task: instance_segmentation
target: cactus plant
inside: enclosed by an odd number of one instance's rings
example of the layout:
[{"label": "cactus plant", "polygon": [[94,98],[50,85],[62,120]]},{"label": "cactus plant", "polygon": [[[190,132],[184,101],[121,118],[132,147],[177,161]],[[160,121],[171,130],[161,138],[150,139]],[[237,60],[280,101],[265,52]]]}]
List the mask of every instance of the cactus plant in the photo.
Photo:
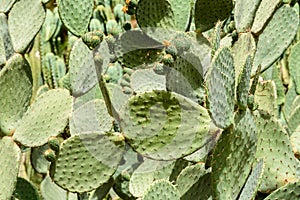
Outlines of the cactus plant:
[{"label": "cactus plant", "polygon": [[299,138],[300,129],[299,116],[300,110],[298,50],[300,38],[299,23],[299,2],[295,0],[187,0],[37,0],[0,0],[0,200],[17,199],[86,199],[91,200],[106,199],[187,199],[245,200],[274,199],[297,199],[300,174],[299,162],[300,154]]},{"label": "cactus plant", "polygon": [[33,1],[33,3],[29,0],[22,0],[17,2],[16,2],[9,13],[8,21],[9,31],[14,49],[16,52],[23,53],[27,48],[30,43],[34,38],[41,28],[44,22],[46,15],[45,11],[40,1]]}]

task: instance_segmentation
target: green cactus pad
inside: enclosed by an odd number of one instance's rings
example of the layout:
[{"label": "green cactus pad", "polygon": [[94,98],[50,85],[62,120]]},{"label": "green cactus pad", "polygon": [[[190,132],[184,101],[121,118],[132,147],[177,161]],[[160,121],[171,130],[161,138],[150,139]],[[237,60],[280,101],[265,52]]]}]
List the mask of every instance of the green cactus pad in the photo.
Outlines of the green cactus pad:
[{"label": "green cactus pad", "polygon": [[242,71],[239,78],[236,95],[237,95],[237,101],[240,108],[244,109],[247,107],[247,103],[250,86],[251,73],[252,65],[252,57],[249,55],[246,60],[246,62]]},{"label": "green cactus pad", "polygon": [[166,81],[164,76],[156,74],[152,69],[144,69],[146,70],[141,69],[140,70],[136,70],[131,76],[130,79],[130,83],[131,87],[136,93],[149,92],[153,91],[154,90],[166,90]]},{"label": "green cactus pad", "polygon": [[181,200],[188,200],[192,199],[194,200],[209,199],[211,196],[211,187],[210,183],[211,181],[210,177],[211,168],[207,169],[205,169],[205,163],[199,163],[194,165],[186,167],[185,169],[181,171],[181,172],[177,178],[176,183],[176,187],[180,193],[181,196]]},{"label": "green cactus pad", "polygon": [[19,164],[21,157],[21,151],[19,148],[10,137],[4,137],[0,139],[0,165],[2,170],[0,170],[0,199],[10,199],[12,195],[17,181],[17,177],[19,169]]},{"label": "green cactus pad", "polygon": [[113,186],[113,191],[117,193],[118,196],[122,199],[131,200],[135,200],[136,198],[131,194],[129,190],[129,186],[130,174],[126,171],[124,172],[123,172],[115,178],[115,182]]},{"label": "green cactus pad", "polygon": [[210,70],[207,76],[207,85],[209,93],[208,96],[210,113],[213,120],[216,125],[221,128],[225,128],[229,126],[233,123],[234,100],[235,94],[235,72],[234,61],[231,53],[229,48],[225,47],[218,50],[215,55],[211,64]]},{"label": "green cactus pad", "polygon": [[300,58],[299,60],[300,54],[300,41],[291,48],[290,56],[289,57],[289,73],[291,77],[295,84],[297,94],[300,94],[300,79],[299,66]]},{"label": "green cactus pad", "polygon": [[98,80],[94,62],[93,53],[85,44],[82,40],[83,39],[79,39],[74,45],[70,54],[70,59],[69,63],[70,71],[70,81],[72,93],[72,95],[76,97],[84,94],[94,87],[97,84]]},{"label": "green cactus pad", "polygon": [[0,133],[7,135],[12,134],[17,127],[18,123],[28,108],[32,94],[32,81],[31,70],[29,64],[20,54],[16,54],[8,60],[5,66],[0,73],[0,103],[1,107],[0,118]]},{"label": "green cactus pad", "polygon": [[101,92],[100,88],[98,84],[96,84],[90,91],[79,97],[75,98],[75,100],[73,104],[73,109],[75,110],[84,104],[90,101],[97,99],[103,99],[103,96]]},{"label": "green cactus pad", "polygon": [[263,173],[264,169],[264,163],[262,159],[261,159],[252,170],[252,171],[249,177],[248,178],[246,183],[242,191],[238,200],[245,200],[254,199],[259,187]]},{"label": "green cactus pad", "polygon": [[9,11],[12,6],[15,2],[17,0],[2,0],[0,3],[0,12],[1,12],[5,13]]},{"label": "green cactus pad", "polygon": [[204,162],[207,158],[209,153],[213,150],[222,132],[222,130],[218,128],[211,122],[210,128],[209,131],[213,136],[209,142],[204,146],[195,152],[183,158],[185,159],[185,160],[196,163],[200,162]]},{"label": "green cactus pad", "polygon": [[288,125],[290,133],[291,134],[292,134],[297,130],[300,125],[300,120],[299,122],[300,116],[300,106],[298,106],[298,107],[294,109],[291,113],[290,117],[288,119]]},{"label": "green cactus pad", "polygon": [[258,82],[256,89],[254,98],[255,102],[260,110],[263,110],[274,116],[277,116],[278,114],[277,100],[276,87],[274,81],[265,81],[263,82]]},{"label": "green cactus pad", "polygon": [[87,134],[81,134],[77,136],[72,136],[66,140],[61,145],[60,151],[55,166],[55,172],[52,178],[57,184],[68,191],[80,193],[93,190],[106,183],[114,173],[121,160],[123,152],[123,145],[115,143],[109,136],[101,134],[91,133]]},{"label": "green cactus pad", "polygon": [[193,4],[191,0],[170,0],[172,10],[174,14],[174,18],[175,24],[176,29],[182,31],[186,31],[189,25],[191,11]]},{"label": "green cactus pad", "polygon": [[14,139],[26,146],[34,147],[35,146],[40,146],[47,143],[49,137],[58,135],[64,129],[67,124],[68,118],[71,112],[72,106],[72,99],[70,95],[68,90],[62,89],[54,89],[56,90],[51,90],[43,94],[39,97],[36,100],[30,107],[22,119],[21,124],[17,128],[14,135]]},{"label": "green cactus pad", "polygon": [[246,0],[248,1],[242,0],[237,0],[235,4],[235,9],[234,16],[236,27],[238,32],[244,32],[251,27],[254,20],[255,14],[259,5],[260,5],[261,1],[262,0]]},{"label": "green cactus pad", "polygon": [[234,45],[232,48],[233,56],[234,58],[236,82],[238,79],[241,73],[246,62],[246,60],[249,55],[253,57],[255,57],[254,56],[256,49],[256,45],[255,40],[252,34],[250,33],[240,33],[239,36],[238,41],[234,43]]},{"label": "green cactus pad", "polygon": [[112,128],[113,122],[113,118],[109,115],[104,101],[99,99],[95,99],[84,104],[73,111],[70,121],[70,127],[71,135],[76,135],[84,133],[95,132],[107,132],[111,130]]},{"label": "green cactus pad", "polygon": [[270,194],[265,200],[275,200],[282,199],[294,200],[299,199],[300,193],[300,181],[296,181],[296,182],[286,184],[286,185],[279,188]]},{"label": "green cactus pad", "polygon": [[245,112],[239,113],[235,116],[235,127],[231,130],[224,131],[221,136],[216,146],[213,154],[212,163],[212,181],[213,199],[236,199],[240,191],[245,183],[248,176],[251,170],[252,165],[255,159],[254,157],[256,149],[257,137],[257,132],[254,119],[250,110],[248,108]]},{"label": "green cactus pad", "polygon": [[12,43],[15,51],[19,53],[24,53],[30,43],[34,38],[43,25],[46,14],[43,6],[40,1],[25,0],[21,0],[16,2],[9,13],[8,20],[9,32],[11,36]]},{"label": "green cactus pad", "polygon": [[291,113],[293,110],[292,111],[292,106],[294,101],[297,96],[295,85],[291,80],[291,83],[289,85],[288,90],[285,96],[285,102],[282,110],[283,110],[284,115],[287,120],[290,117]]},{"label": "green cactus pad", "polygon": [[220,48],[221,36],[222,22],[220,21],[218,21],[214,29],[214,33],[212,37],[212,57],[214,56],[216,51]]},{"label": "green cactus pad", "polygon": [[280,187],[286,184],[300,179],[297,173],[300,167],[299,162],[293,155],[292,146],[287,133],[280,123],[276,119],[265,113],[263,114],[255,110],[255,119],[258,131],[258,139],[256,157],[258,159],[264,158],[265,168],[262,180],[259,191],[264,192],[269,192],[275,190]]},{"label": "green cactus pad", "polygon": [[2,37],[6,53],[6,59],[8,60],[14,53],[13,45],[12,44],[11,37],[9,33],[7,17],[4,13],[0,13],[0,28],[1,32],[0,33],[0,37]]},{"label": "green cactus pad", "polygon": [[298,127],[290,137],[291,142],[293,150],[293,151],[295,155],[299,160],[300,156],[300,126],[298,126]]},{"label": "green cactus pad", "polygon": [[108,194],[114,183],[114,179],[112,178],[110,178],[108,182],[89,193],[89,199],[92,200],[105,199],[108,195]]},{"label": "green cactus pad", "polygon": [[32,183],[25,179],[20,177],[18,177],[17,180],[17,182],[15,190],[13,194],[14,197],[20,200],[40,200],[40,198],[38,190]]},{"label": "green cactus pad", "polygon": [[44,157],[44,152],[48,149],[49,149],[48,145],[45,145],[40,147],[34,148],[33,147],[32,152],[30,156],[31,159],[30,160],[33,167],[38,173],[42,173],[46,174],[48,171],[50,164]]},{"label": "green cactus pad", "polygon": [[40,189],[41,193],[42,196],[44,200],[67,200],[65,199],[72,200],[77,200],[77,194],[75,194],[63,189],[54,183],[48,175],[47,175],[41,183]]},{"label": "green cactus pad", "polygon": [[195,22],[196,28],[202,32],[206,31],[212,28],[217,21],[226,19],[230,14],[233,8],[233,4],[232,0],[216,0],[212,1],[202,0],[197,0],[195,3]]},{"label": "green cactus pad", "polygon": [[172,9],[171,2],[168,0],[151,0],[151,2],[147,0],[139,0],[136,10],[136,15],[137,21],[139,26],[143,28],[145,27],[158,28],[173,28],[175,24],[173,18],[174,18],[174,14]]},{"label": "green cactus pad", "polygon": [[156,180],[147,190],[147,191],[143,197],[142,200],[180,200],[180,196],[179,192],[172,183],[166,180]]},{"label": "green cactus pad", "polygon": [[94,4],[94,0],[59,0],[58,3],[58,9],[60,17],[64,25],[68,28],[70,32],[77,36],[81,36],[86,32],[91,18],[93,13]]},{"label": "green cactus pad", "polygon": [[43,34],[43,40],[45,41],[49,41],[52,37],[58,28],[59,23],[59,18],[56,18],[55,14],[49,9],[47,9],[46,12],[46,17],[44,23],[42,27],[41,33]]},{"label": "green cactus pad", "polygon": [[[262,66],[262,71],[268,68],[285,50],[290,44],[294,38],[298,29],[299,17],[297,11],[293,8],[288,5],[284,5],[276,11],[274,15],[270,20],[263,32],[259,36],[257,44],[257,49],[254,60],[254,65],[252,70],[252,74],[254,74],[259,64]],[[278,31],[278,27],[284,27],[285,30],[290,30],[286,32],[282,31]]]},{"label": "green cactus pad", "polygon": [[1,36],[0,37],[0,66],[1,68],[4,64],[5,66],[6,60],[6,53],[5,49],[4,42]]},{"label": "green cactus pad", "polygon": [[145,193],[146,192],[148,187],[156,180],[162,179],[169,180],[169,178],[175,165],[175,161],[158,161],[147,159],[145,159],[145,160],[133,173],[130,179],[129,185],[129,189],[131,194],[136,197],[142,197]]},{"label": "green cactus pad", "polygon": [[300,107],[300,95],[297,95],[294,99],[292,104],[291,107],[291,111],[295,111],[296,110],[299,105]]},{"label": "green cactus pad", "polygon": [[201,63],[201,58],[193,53],[190,52],[182,54],[179,58],[178,56],[171,69],[167,69],[168,71],[166,78],[166,85],[168,90],[178,93],[184,96],[194,100],[196,103],[199,98],[204,95],[203,82],[203,71]]},{"label": "green cactus pad", "polygon": [[121,87],[115,84],[109,83],[111,84],[107,84],[107,85],[109,89],[109,94],[110,98],[112,101],[112,105],[116,112],[119,113],[120,113],[122,108],[127,101],[130,97],[130,95],[125,94]]},{"label": "green cactus pad", "polygon": [[276,9],[278,4],[282,1],[280,0],[261,0],[260,4],[256,12],[255,16],[251,30],[252,32],[257,33],[262,30],[265,25],[272,16],[272,15]]},{"label": "green cactus pad", "polygon": [[272,79],[275,83],[276,87],[277,99],[277,104],[280,105],[284,104],[285,100],[285,95],[286,89],[283,84],[282,76],[281,67],[279,66],[277,66],[273,68],[272,73]]},{"label": "green cactus pad", "polygon": [[120,35],[118,39],[115,44],[114,50],[117,57],[120,62],[128,68],[135,68],[140,67],[144,65],[153,63],[159,59],[163,46],[162,44],[154,40],[140,30],[131,30],[133,31],[128,31]]},{"label": "green cactus pad", "polygon": [[129,144],[138,152],[146,156],[154,159],[165,160],[176,159],[192,153],[206,144],[211,136],[209,132],[210,119],[206,109],[190,100],[178,94],[164,91],[155,91],[151,92],[138,94],[130,98],[128,102],[123,108],[123,110],[120,115],[121,117],[121,126]]}]

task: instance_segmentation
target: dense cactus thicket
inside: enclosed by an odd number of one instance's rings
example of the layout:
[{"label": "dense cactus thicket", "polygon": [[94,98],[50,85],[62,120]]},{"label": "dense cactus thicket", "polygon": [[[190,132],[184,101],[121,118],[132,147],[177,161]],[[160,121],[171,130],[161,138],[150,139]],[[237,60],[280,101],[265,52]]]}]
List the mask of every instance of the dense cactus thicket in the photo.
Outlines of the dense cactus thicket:
[{"label": "dense cactus thicket", "polygon": [[54,200],[140,199],[147,200],[245,200],[278,199],[295,200],[300,199],[300,56],[299,2],[295,0],[0,0],[0,200],[33,200],[37,199]]}]

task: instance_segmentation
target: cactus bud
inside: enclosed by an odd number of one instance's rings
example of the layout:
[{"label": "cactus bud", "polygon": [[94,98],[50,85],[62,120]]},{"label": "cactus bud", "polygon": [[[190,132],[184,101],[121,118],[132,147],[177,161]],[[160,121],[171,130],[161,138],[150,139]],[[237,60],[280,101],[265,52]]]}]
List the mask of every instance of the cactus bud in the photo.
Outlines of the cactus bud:
[{"label": "cactus bud", "polygon": [[59,151],[60,143],[59,139],[56,137],[53,136],[49,138],[48,141],[49,148],[55,151],[56,152],[58,152]]},{"label": "cactus bud", "polygon": [[55,152],[51,149],[49,149],[45,151],[44,154],[45,159],[49,161],[50,162],[54,162],[56,160],[56,156]]}]

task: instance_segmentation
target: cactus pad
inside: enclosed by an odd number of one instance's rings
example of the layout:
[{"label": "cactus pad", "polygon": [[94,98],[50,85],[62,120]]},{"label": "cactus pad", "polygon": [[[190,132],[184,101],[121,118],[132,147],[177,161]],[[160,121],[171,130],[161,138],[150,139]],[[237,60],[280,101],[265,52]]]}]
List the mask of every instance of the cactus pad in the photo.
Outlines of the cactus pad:
[{"label": "cactus pad", "polygon": [[13,45],[12,44],[11,37],[9,33],[7,17],[5,14],[1,13],[0,14],[0,28],[1,32],[0,33],[0,37],[2,37],[5,49],[6,55],[6,59],[8,60],[14,53]]},{"label": "cactus pad", "polygon": [[203,84],[203,71],[202,66],[200,62],[200,58],[193,53],[187,52],[189,53],[185,53],[179,57],[177,57],[171,69],[169,69],[166,78],[167,89],[174,92],[178,93],[193,100],[197,102],[200,97],[204,95],[204,90],[202,86]]},{"label": "cactus pad", "polygon": [[[254,74],[258,66],[261,65],[263,70],[267,69],[285,50],[290,44],[294,38],[298,29],[299,17],[297,11],[293,8],[288,5],[284,5],[276,11],[265,28],[262,34],[260,34],[258,40],[257,45],[257,49],[254,60],[254,64],[252,74]],[[278,27],[284,27],[285,30],[290,30],[286,32],[282,31],[277,31]]]},{"label": "cactus pad", "polygon": [[142,197],[146,191],[149,186],[156,180],[162,179],[169,180],[169,178],[172,172],[173,166],[174,168],[175,162],[173,161],[158,161],[147,159],[145,159],[145,160],[133,173],[130,179],[129,186],[130,193],[134,195],[136,197]]},{"label": "cactus pad", "polygon": [[6,60],[6,53],[3,39],[0,35],[0,66],[1,68],[4,64],[5,66]]},{"label": "cactus pad", "polygon": [[207,110],[188,99],[178,94],[164,91],[152,91],[154,92],[142,93],[131,97],[126,105],[125,105],[121,114],[121,126],[129,144],[138,152],[151,158],[163,160],[177,159],[191,153],[206,144],[211,136],[208,132],[209,131],[210,119]]},{"label": "cactus pad", "polygon": [[257,33],[262,30],[265,25],[267,22],[272,16],[277,6],[280,2],[282,0],[259,0],[261,1],[257,10],[255,16],[251,30],[252,32]]},{"label": "cactus pad", "polygon": [[234,17],[236,25],[237,31],[240,32],[244,32],[251,27],[254,20],[255,14],[256,11],[261,2],[261,0],[250,0],[244,1],[246,0],[237,0],[235,4],[235,10]]},{"label": "cactus pad", "polygon": [[299,198],[300,194],[300,181],[296,181],[298,182],[289,183],[286,185],[278,189],[265,198],[265,200],[271,200],[284,199],[288,199],[290,200],[295,199],[295,200]]},{"label": "cactus pad", "polygon": [[94,87],[97,84],[98,80],[94,62],[93,53],[85,44],[82,40],[83,39],[79,39],[74,45],[71,52],[70,57],[69,65],[70,69],[70,83],[71,85],[72,95],[76,97],[80,96],[84,94]]},{"label": "cactus pad", "polygon": [[177,30],[185,31],[188,28],[190,19],[191,10],[193,5],[192,6],[192,1],[188,0],[170,0],[171,5],[174,16],[175,26]]},{"label": "cactus pad", "polygon": [[109,136],[101,134],[90,133],[88,134],[82,134],[70,137],[61,144],[60,152],[55,165],[55,173],[53,179],[60,186],[68,191],[81,193],[95,189],[104,184],[108,181],[115,171],[121,160],[123,152],[123,145],[115,143]]},{"label": "cactus pad", "polygon": [[223,132],[216,146],[213,154],[212,167],[212,187],[214,199],[236,199],[240,191],[245,183],[248,176],[251,170],[252,165],[254,161],[254,157],[256,149],[257,133],[254,119],[250,110],[248,108],[245,112],[239,113],[235,116],[235,127],[231,130],[227,130]]},{"label": "cactus pad", "polygon": [[106,106],[104,101],[99,99],[98,99],[87,102],[75,110],[72,114],[71,122],[70,123],[70,127],[71,135],[76,135],[84,133],[95,132],[99,133],[102,132],[107,132],[111,130],[113,122],[113,118],[108,114]]},{"label": "cactus pad", "polygon": [[299,106],[295,108],[292,112],[289,118],[288,119],[288,125],[290,133],[291,134],[292,134],[297,130],[300,125],[300,120],[299,122],[300,116],[300,106]]},{"label": "cactus pad", "polygon": [[248,178],[246,183],[240,195],[239,200],[244,200],[253,199],[255,196],[258,190],[261,180],[263,173],[264,167],[264,163],[262,159],[261,159],[252,170],[252,171],[249,177]]},{"label": "cactus pad", "polygon": [[139,69],[141,70],[137,70],[131,75],[130,80],[130,84],[132,89],[137,93],[145,92],[149,92],[153,90],[166,90],[166,82],[165,77],[157,74],[151,69],[144,69],[146,70]]},{"label": "cactus pad", "polygon": [[209,71],[207,77],[208,81],[207,81],[209,93],[208,95],[209,105],[210,112],[213,120],[216,125],[221,128],[225,128],[231,125],[233,121],[234,102],[235,92],[235,72],[234,61],[231,53],[229,48],[226,47],[219,49],[216,53],[212,62],[210,71]]},{"label": "cactus pad", "polygon": [[154,200],[152,199],[161,200],[179,200],[180,198],[179,192],[178,191],[172,183],[166,180],[159,180],[157,181],[156,181],[150,186],[145,194],[142,199],[143,200]]},{"label": "cactus pad", "polygon": [[[255,40],[252,34],[250,33],[240,33],[239,36],[238,41],[234,43],[234,45],[232,48],[233,55],[234,59],[236,78],[236,82],[240,75],[246,62],[246,60],[249,55],[253,58],[256,50],[256,45]],[[250,70],[252,70],[252,65],[251,68]]]},{"label": "cactus pad", "polygon": [[12,43],[15,51],[19,53],[24,53],[30,43],[34,38],[38,32],[41,28],[46,16],[46,13],[42,4],[40,1],[24,0],[20,0],[14,4],[9,14],[8,20],[9,32],[11,36]]},{"label": "cactus pad", "polygon": [[62,89],[54,89],[56,90],[51,90],[43,94],[39,97],[36,100],[30,107],[22,119],[21,123],[16,130],[13,137],[24,145],[32,147],[36,146],[40,146],[47,143],[49,137],[58,135],[62,131],[63,131],[67,123],[68,118],[72,108],[72,100],[68,90]]},{"label": "cactus pad", "polygon": [[136,11],[136,15],[137,21],[140,27],[145,28],[143,27],[160,28],[173,28],[175,24],[173,18],[174,18],[174,14],[172,10],[171,4],[169,0],[151,0],[151,2],[147,0],[139,0]]},{"label": "cactus pad", "polygon": [[246,62],[242,71],[240,75],[238,83],[237,90],[236,95],[237,93],[237,101],[240,108],[245,109],[247,106],[248,95],[250,87],[251,72],[252,66],[252,60],[251,56],[248,56],[246,60]]},{"label": "cactus pad", "polygon": [[190,166],[187,167],[183,170],[181,172],[177,178],[176,183],[176,187],[180,193],[181,195],[181,200],[185,200],[194,199],[192,200],[209,199],[211,196],[211,187],[210,183],[211,181],[210,177],[211,168],[207,169],[205,169],[205,163],[197,163],[197,164]]},{"label": "cactus pad", "polygon": [[1,171],[0,169],[0,199],[10,199],[15,187],[17,181],[17,177],[19,169],[19,162],[21,158],[21,152],[19,148],[10,137],[4,137],[0,139],[0,165],[2,169]]},{"label": "cactus pad", "polygon": [[300,53],[300,44],[299,42],[293,46],[291,50],[291,52],[289,58],[289,72],[291,77],[295,84],[297,94],[300,94],[300,80],[299,65],[300,59],[299,61]]},{"label": "cactus pad", "polygon": [[94,1],[92,0],[59,0],[58,3],[58,9],[60,17],[65,26],[75,35],[77,36],[81,36],[86,32],[91,18],[93,13]]},{"label": "cactus pad", "polygon": [[299,179],[299,175],[297,173],[300,167],[299,162],[293,155],[292,146],[288,135],[285,130],[279,122],[268,114],[262,114],[255,110],[255,119],[258,131],[258,139],[256,157],[258,159],[264,158],[265,168],[261,184],[259,190],[262,192],[269,192],[274,190],[290,182],[293,182]]},{"label": "cactus pad", "polygon": [[0,3],[0,12],[1,12],[5,13],[9,11],[12,6],[15,2],[17,0],[2,0]]},{"label": "cactus pad", "polygon": [[206,31],[212,28],[217,21],[226,19],[230,14],[233,8],[233,4],[232,0],[216,0],[212,1],[202,0],[197,0],[195,3],[195,22],[196,28],[202,32]]},{"label": "cactus pad", "polygon": [[274,82],[275,81],[265,81],[263,82],[258,82],[255,93],[255,102],[260,110],[263,110],[274,116],[277,116],[278,114],[277,101],[276,86]]},{"label": "cactus pad", "polygon": [[44,152],[48,149],[49,149],[48,145],[45,145],[40,147],[34,148],[33,147],[30,157],[31,158],[30,160],[33,167],[37,172],[46,174],[48,171],[50,164],[44,157]]},{"label": "cactus pad", "polygon": [[64,200],[68,199],[69,200],[77,200],[77,195],[73,193],[67,191],[63,189],[54,183],[48,175],[47,175],[41,183],[40,189],[42,197],[46,200]]},{"label": "cactus pad", "polygon": [[20,54],[16,54],[8,60],[5,66],[0,73],[0,103],[1,107],[0,118],[0,133],[7,135],[11,134],[15,130],[20,119],[21,119],[28,108],[32,94],[32,81],[31,70],[29,64]]},{"label": "cactus pad", "polygon": [[13,194],[14,197],[20,200],[39,200],[40,198],[38,190],[32,183],[25,179],[20,177],[18,177],[16,186],[15,190]]}]

